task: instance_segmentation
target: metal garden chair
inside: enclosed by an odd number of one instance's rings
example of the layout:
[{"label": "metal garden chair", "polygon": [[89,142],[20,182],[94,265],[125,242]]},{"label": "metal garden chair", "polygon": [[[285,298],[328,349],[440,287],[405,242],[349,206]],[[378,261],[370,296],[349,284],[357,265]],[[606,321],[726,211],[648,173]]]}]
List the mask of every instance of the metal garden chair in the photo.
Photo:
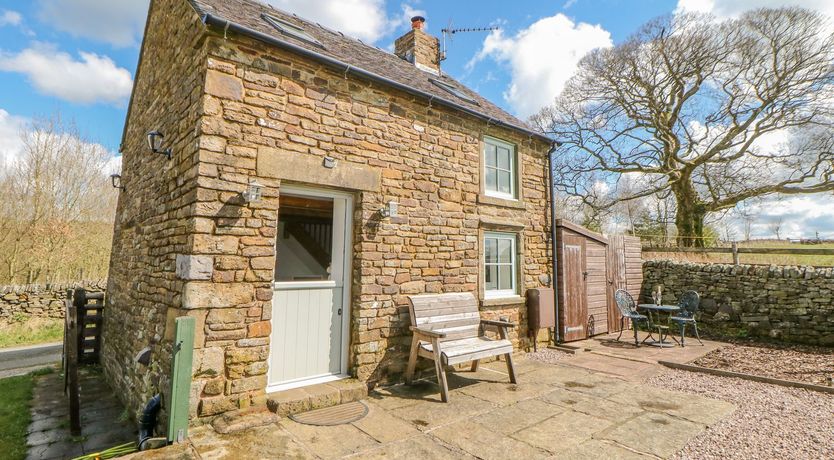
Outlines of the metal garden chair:
[{"label": "metal garden chair", "polygon": [[630,294],[626,290],[620,289],[615,292],[614,296],[616,303],[621,314],[620,323],[620,333],[616,340],[619,341],[624,329],[624,323],[626,319],[631,320],[634,333],[634,337],[635,345],[639,347],[639,344],[637,334],[637,324],[644,321],[648,330],[649,326],[649,320],[647,316],[637,312],[636,303]]},{"label": "metal garden chair", "polygon": [[693,326],[697,340],[703,345],[698,332],[695,316],[700,306],[700,297],[698,293],[694,291],[686,291],[681,296],[678,303],[680,310],[674,315],[670,317],[669,321],[676,323],[680,326],[680,337],[681,335],[680,345],[684,348],[686,326],[691,324]]}]

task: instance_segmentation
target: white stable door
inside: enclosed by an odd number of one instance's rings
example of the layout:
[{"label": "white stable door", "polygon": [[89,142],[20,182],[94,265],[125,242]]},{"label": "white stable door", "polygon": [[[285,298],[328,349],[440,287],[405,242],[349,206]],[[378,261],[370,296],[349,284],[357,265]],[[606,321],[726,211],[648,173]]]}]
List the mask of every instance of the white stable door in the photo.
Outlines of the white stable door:
[{"label": "white stable door", "polygon": [[347,377],[347,366],[351,245],[352,195],[337,192],[281,186],[280,194],[278,233],[276,237],[276,256],[268,391],[278,391]]}]

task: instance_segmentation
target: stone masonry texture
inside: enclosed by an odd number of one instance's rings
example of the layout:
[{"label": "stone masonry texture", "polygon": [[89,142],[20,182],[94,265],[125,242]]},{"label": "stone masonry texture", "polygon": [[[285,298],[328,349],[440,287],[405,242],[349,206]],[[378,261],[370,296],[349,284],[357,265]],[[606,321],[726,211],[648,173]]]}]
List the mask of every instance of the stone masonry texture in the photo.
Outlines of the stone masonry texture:
[{"label": "stone masonry texture", "polygon": [[[301,157],[334,158],[338,165],[355,166],[381,177],[373,190],[350,190],[349,177],[342,188],[354,193],[350,322],[349,373],[369,385],[399,380],[405,366],[410,342],[407,295],[424,293],[482,291],[481,234],[489,230],[515,231],[520,237],[520,296],[504,302],[483,302],[483,318],[504,317],[519,324],[510,337],[518,347],[528,347],[524,291],[548,284],[551,263],[548,236],[547,143],[390,89],[327,68],[316,62],[245,37],[205,29],[184,0],[154,0],[125,137],[123,175],[127,188],[120,198],[111,264],[104,354],[106,374],[132,410],[138,411],[151,395],[168,387],[174,318],[187,315],[197,318],[191,401],[192,420],[197,423],[227,411],[265,403],[272,314],[272,286],[282,161]],[[507,203],[481,196],[481,140],[488,135],[516,144],[521,168],[520,201]],[[144,133],[159,128],[175,152],[171,162],[146,150]],[[262,201],[247,204],[240,196],[252,179],[264,185]],[[136,352],[151,345],[153,363],[145,369],[132,362]],[[399,218],[380,219],[379,210],[387,201],[399,202]],[[277,171],[263,167],[278,164]]]},{"label": "stone masonry texture", "polygon": [[42,285],[36,284],[28,285],[0,286],[0,324],[6,324],[23,321],[33,318],[56,319],[63,319],[65,315],[66,290],[82,287],[89,292],[100,292],[104,290],[105,283],[101,281],[83,281],[76,283],[67,283]]},{"label": "stone masonry texture", "polygon": [[644,279],[642,293],[644,299],[651,298],[651,293],[656,285],[663,285],[664,303],[675,303],[679,294],[687,290],[696,290],[701,296],[701,315],[699,321],[699,328],[719,334],[746,334],[788,342],[834,346],[834,268],[825,268],[805,266],[778,266],[703,264],[668,261],[645,261],[643,265]]}]

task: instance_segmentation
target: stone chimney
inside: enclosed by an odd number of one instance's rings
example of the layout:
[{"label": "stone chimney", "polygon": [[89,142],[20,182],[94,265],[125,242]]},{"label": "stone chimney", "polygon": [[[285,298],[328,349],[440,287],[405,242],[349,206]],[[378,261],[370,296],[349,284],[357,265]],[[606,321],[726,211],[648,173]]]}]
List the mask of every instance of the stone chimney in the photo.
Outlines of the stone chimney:
[{"label": "stone chimney", "polygon": [[416,16],[411,19],[412,23],[412,29],[407,33],[395,41],[395,54],[405,60],[412,63],[418,68],[424,71],[437,75],[440,70],[439,39],[426,33],[423,29],[425,25],[425,18],[420,16]]}]

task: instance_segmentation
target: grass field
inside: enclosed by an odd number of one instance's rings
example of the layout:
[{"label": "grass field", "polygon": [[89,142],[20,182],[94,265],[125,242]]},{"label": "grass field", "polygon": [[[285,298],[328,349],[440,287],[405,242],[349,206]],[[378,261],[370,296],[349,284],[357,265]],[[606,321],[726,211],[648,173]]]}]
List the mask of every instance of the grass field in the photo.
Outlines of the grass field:
[{"label": "grass field", "polygon": [[0,394],[4,400],[0,405],[0,457],[12,460],[23,459],[27,456],[26,434],[31,418],[29,403],[31,399],[34,375],[29,374],[22,376],[12,377],[0,380]]},{"label": "grass field", "polygon": [[0,324],[0,348],[4,348],[52,342],[60,342],[63,337],[63,321],[59,319],[49,319],[31,318],[24,321],[7,324]]},{"label": "grass field", "polygon": [[[740,264],[778,265],[806,265],[822,267],[829,267],[834,266],[834,256],[822,255],[794,255],[772,254],[740,254]],[[673,260],[704,263],[720,263],[733,264],[732,254],[694,253],[667,253],[651,252],[651,248],[643,248],[643,258],[649,260]],[[738,243],[738,247],[759,248],[817,249],[834,249],[834,243],[810,244],[791,243],[787,241],[768,240],[766,241],[755,241]],[[723,247],[730,244],[718,244]]]}]

